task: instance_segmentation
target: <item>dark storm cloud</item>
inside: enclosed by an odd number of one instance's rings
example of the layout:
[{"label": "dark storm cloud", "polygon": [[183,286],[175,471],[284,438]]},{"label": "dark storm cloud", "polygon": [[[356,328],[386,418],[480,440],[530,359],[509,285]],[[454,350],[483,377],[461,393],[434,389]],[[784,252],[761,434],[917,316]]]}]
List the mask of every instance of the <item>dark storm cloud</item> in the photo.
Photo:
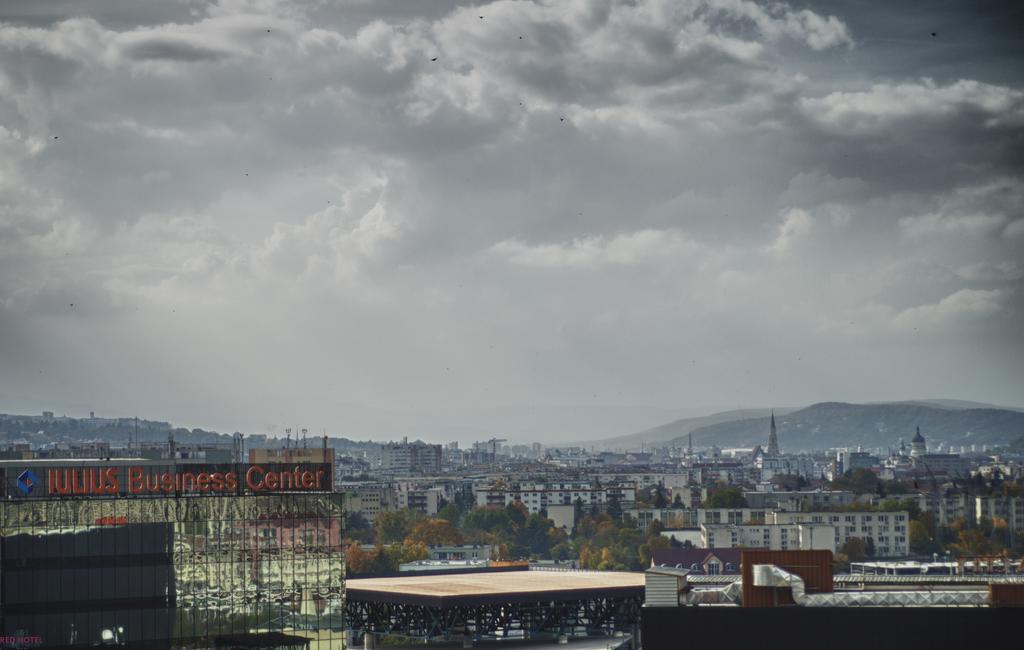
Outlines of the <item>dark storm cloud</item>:
[{"label": "dark storm cloud", "polygon": [[191,62],[198,61],[215,61],[228,56],[230,52],[190,41],[179,37],[158,36],[137,40],[122,46],[121,50],[123,55],[130,59],[141,60],[165,60]]},{"label": "dark storm cloud", "polygon": [[[736,0],[612,2],[286,2],[227,0],[219,3],[168,3],[159,7],[25,3],[0,11],[0,315],[5,351],[38,340],[0,375],[0,400],[25,402],[26,393],[115,413],[129,402],[149,415],[202,425],[260,429],[301,417],[348,435],[542,434],[552,439],[620,432],[606,409],[632,414],[708,404],[799,404],[821,399],[877,399],[939,395],[1012,403],[1023,378],[1024,186],[1020,175],[1024,110],[1020,72],[1008,64],[1021,48],[1008,26],[1020,12],[1002,11],[1000,25],[968,3],[946,3],[927,17],[898,5],[753,3]],[[967,357],[991,372],[966,380],[959,371]]]}]

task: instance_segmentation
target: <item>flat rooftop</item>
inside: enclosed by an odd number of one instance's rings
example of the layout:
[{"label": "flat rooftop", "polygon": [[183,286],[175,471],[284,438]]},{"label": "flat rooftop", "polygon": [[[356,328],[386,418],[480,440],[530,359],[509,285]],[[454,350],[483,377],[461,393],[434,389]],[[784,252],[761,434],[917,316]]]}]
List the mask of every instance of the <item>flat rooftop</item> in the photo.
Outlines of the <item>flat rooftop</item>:
[{"label": "flat rooftop", "polygon": [[542,600],[576,600],[612,596],[642,596],[644,588],[644,574],[640,572],[570,571],[505,571],[464,574],[422,575],[403,577],[348,579],[346,583],[346,599],[353,600],[400,603],[439,607],[478,603],[506,603]]}]

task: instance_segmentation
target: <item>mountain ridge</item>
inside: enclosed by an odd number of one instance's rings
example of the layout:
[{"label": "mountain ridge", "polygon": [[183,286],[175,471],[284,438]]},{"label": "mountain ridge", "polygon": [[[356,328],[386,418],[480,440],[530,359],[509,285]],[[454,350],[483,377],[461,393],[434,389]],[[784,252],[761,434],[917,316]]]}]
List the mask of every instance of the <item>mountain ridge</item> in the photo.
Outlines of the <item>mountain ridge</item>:
[{"label": "mountain ridge", "polygon": [[[907,444],[919,426],[933,452],[941,442],[950,445],[1007,445],[1024,435],[1024,412],[998,408],[951,408],[911,402],[872,404],[857,404],[842,402],[822,402],[784,414],[775,412],[780,445],[784,451],[805,451],[861,446],[871,449],[896,448],[902,438]],[[757,444],[765,444],[768,436],[768,422],[766,418],[750,418],[713,424],[692,430],[695,445],[705,447],[713,444],[722,447],[752,447]],[[682,436],[670,442],[677,444],[683,440]]]}]

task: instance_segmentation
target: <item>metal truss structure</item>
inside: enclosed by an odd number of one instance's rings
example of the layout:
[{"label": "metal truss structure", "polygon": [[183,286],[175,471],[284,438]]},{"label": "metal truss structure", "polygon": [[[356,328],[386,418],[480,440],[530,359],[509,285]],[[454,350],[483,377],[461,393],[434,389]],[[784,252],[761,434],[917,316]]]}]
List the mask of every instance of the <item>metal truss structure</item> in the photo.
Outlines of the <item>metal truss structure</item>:
[{"label": "metal truss structure", "polygon": [[551,635],[610,635],[616,632],[634,633],[638,629],[643,598],[642,594],[579,598],[575,600],[533,600],[521,602],[435,605],[369,601],[347,598],[346,603],[346,626],[354,632],[411,637],[425,640],[469,638],[474,640],[504,638],[528,638]]}]

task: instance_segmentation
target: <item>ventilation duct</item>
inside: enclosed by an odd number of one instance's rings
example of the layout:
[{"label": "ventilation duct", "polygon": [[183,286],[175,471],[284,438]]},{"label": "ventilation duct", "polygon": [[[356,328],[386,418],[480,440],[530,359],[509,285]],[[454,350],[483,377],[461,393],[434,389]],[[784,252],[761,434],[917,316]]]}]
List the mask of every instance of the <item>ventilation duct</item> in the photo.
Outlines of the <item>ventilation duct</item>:
[{"label": "ventilation duct", "polygon": [[741,601],[742,583],[738,580],[723,587],[706,589],[693,589],[688,586],[680,593],[680,604],[690,605],[713,604],[737,604]]},{"label": "ventilation duct", "polygon": [[946,607],[969,606],[988,606],[988,591],[885,591],[863,592],[839,592],[815,594],[806,594],[804,582],[802,578],[775,565],[761,564],[752,566],[753,585],[759,587],[787,588],[791,590],[793,600],[797,605],[807,607],[874,607],[897,606],[916,607],[939,606]]}]

